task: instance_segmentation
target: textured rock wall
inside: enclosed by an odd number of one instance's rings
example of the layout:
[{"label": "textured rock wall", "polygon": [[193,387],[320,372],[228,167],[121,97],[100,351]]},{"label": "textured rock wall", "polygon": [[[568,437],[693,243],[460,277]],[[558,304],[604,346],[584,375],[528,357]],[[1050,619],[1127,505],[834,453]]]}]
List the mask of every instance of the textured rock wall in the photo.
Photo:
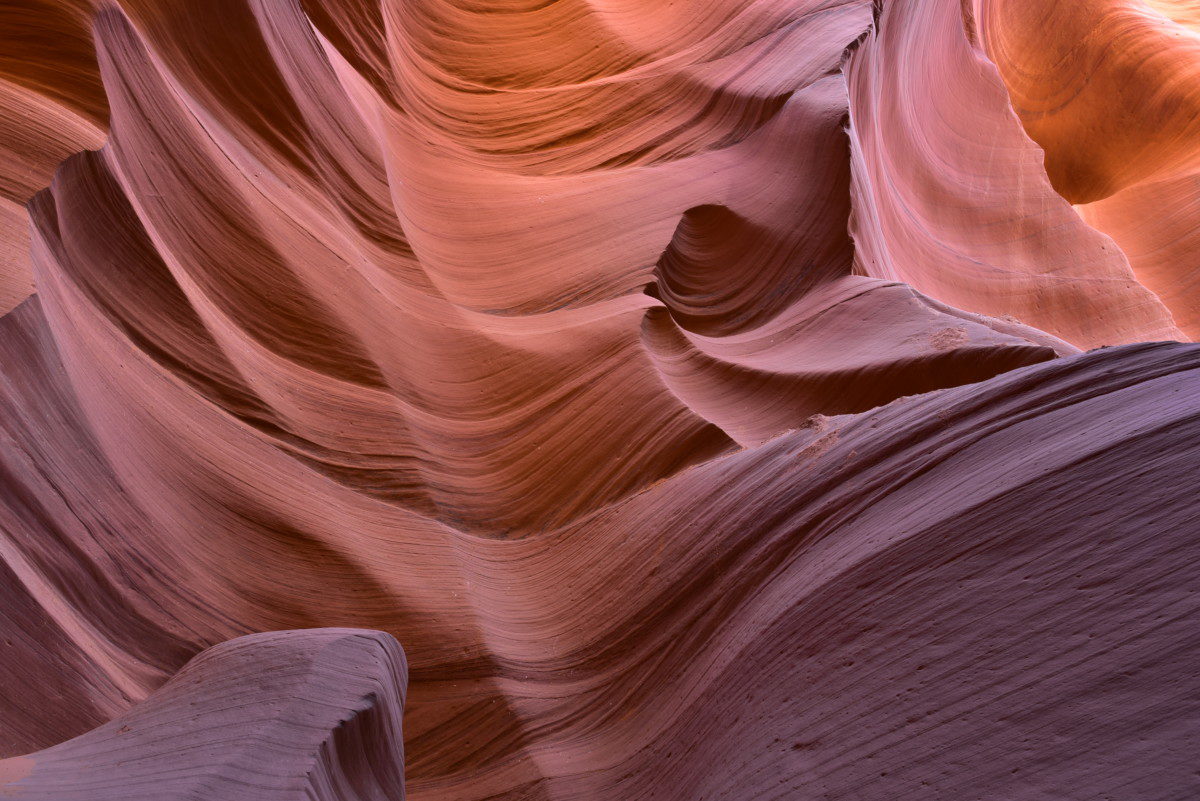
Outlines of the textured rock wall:
[{"label": "textured rock wall", "polygon": [[29,798],[398,799],[455,799],[1192,799],[1197,791],[1200,577],[1200,360],[1196,281],[1198,14],[1184,0],[555,0],[77,0],[0,0],[0,372],[0,756],[0,795]]}]

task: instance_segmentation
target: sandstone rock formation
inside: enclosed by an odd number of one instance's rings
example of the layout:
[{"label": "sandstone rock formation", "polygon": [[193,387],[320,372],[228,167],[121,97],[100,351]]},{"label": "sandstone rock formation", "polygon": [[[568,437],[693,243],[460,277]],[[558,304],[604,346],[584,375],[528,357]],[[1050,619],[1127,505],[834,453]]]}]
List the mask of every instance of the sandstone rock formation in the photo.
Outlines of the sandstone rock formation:
[{"label": "sandstone rock formation", "polygon": [[0,195],[0,396],[0,687],[0,793],[26,798],[621,799],[1192,798],[1197,791],[1200,577],[1200,358],[1197,296],[1194,9],[1176,0],[417,0],[0,0]]},{"label": "sandstone rock formation", "polygon": [[391,799],[403,797],[401,722],[406,676],[404,657],[394,639],[384,633],[343,629],[312,629],[249,635],[217,645],[196,657],[144,702],[100,728],[36,754],[0,760],[0,793],[6,798],[43,799],[79,798],[163,801],[203,798],[256,801],[279,799]]}]

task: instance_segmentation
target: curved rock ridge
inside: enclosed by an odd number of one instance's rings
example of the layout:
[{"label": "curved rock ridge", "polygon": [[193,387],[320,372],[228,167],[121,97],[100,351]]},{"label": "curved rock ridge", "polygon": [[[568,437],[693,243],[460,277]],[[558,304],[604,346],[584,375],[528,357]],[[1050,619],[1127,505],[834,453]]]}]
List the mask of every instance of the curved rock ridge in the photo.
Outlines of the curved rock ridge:
[{"label": "curved rock ridge", "polygon": [[[20,598],[52,618],[37,626],[6,620],[5,638],[98,696],[114,684],[135,698],[156,685],[154,665],[168,665],[191,638],[224,638],[239,626],[375,625],[406,639],[413,671],[406,719],[408,788],[411,798],[588,798],[615,792],[630,798],[790,798],[803,793],[900,797],[1092,797],[1119,783],[1137,798],[1165,798],[1194,781],[1196,661],[1196,513],[1189,489],[1200,461],[1200,346],[1143,344],[1054,359],[972,385],[909,397],[861,414],[820,418],[761,445],[700,464],[567,526],[511,541],[437,529],[417,518],[373,522],[387,508],[355,496],[280,485],[299,513],[326,515],[323,540],[254,520],[223,533],[216,525],[158,531],[98,460],[63,457],[64,445],[96,454],[96,443],[70,438],[70,407],[47,404],[37,432],[13,430],[14,451],[32,462],[4,511],[12,563],[25,566]],[[65,505],[58,539],[26,535],[12,527],[51,502]],[[40,716],[7,734],[61,737],[81,720]],[[127,539],[92,517],[98,508],[129,522]],[[27,699],[10,698],[5,720],[31,713]],[[43,393],[46,383],[16,380],[9,389]],[[122,604],[133,609],[107,618],[87,614]],[[110,566],[78,569],[90,551]],[[107,539],[124,544],[124,554],[96,547]],[[36,320],[36,306],[4,321]]]},{"label": "curved rock ridge", "polygon": [[12,208],[1,228],[0,370],[0,757],[0,798],[253,798],[472,800],[889,798],[1192,798],[1196,785],[1200,515],[1192,490],[1200,463],[1200,347],[1178,343],[1197,329],[1190,104],[1194,9],[1181,1],[799,0],[0,0],[0,194]]},{"label": "curved rock ridge", "polygon": [[219,799],[256,801],[293,800],[400,801],[404,798],[401,726],[407,670],[402,650],[390,634],[352,629],[312,629],[249,635],[212,647],[191,660],[179,673],[140,704],[100,728],[38,753],[0,760],[0,793],[4,798],[102,801],[106,799]]},{"label": "curved rock ridge", "polygon": [[727,336],[708,336],[675,324],[671,308],[649,310],[643,325],[643,339],[666,385],[696,413],[717,424],[742,446],[758,445],[787,430],[806,425],[812,415],[856,412],[876,407],[895,398],[984,379],[1013,368],[1076,352],[1070,344],[1020,325],[952,309],[919,294],[906,285],[858,276],[847,276],[821,286],[768,322]]},{"label": "curved rock ridge", "polygon": [[[189,524],[191,509],[214,502],[245,517],[293,518],[291,501],[224,477],[223,461],[199,455],[218,438],[251,440],[321,482],[463,531],[515,537],[566,523],[740,443],[771,436],[815,413],[856,411],[911,391],[981,378],[1049,356],[1040,333],[1002,324],[987,342],[939,335],[962,321],[932,303],[891,310],[917,337],[902,357],[840,368],[841,379],[874,386],[840,398],[827,387],[828,365],[790,365],[772,392],[790,411],[745,424],[708,409],[726,403],[720,378],[662,376],[663,350],[644,341],[648,311],[659,340],[679,339],[684,331],[729,336],[803,317],[812,291],[849,276],[854,254],[846,229],[850,198],[841,56],[871,22],[865,3],[762,5],[709,18],[683,41],[643,42],[654,54],[635,55],[616,16],[577,12],[590,23],[604,17],[616,59],[602,76],[561,75],[557,84],[497,85],[485,75],[451,80],[467,56],[434,36],[436,3],[389,7],[387,93],[355,72],[291,0],[260,0],[222,23],[221,42],[254,68],[261,87],[227,83],[147,21],[108,6],[96,17],[95,40],[111,114],[112,138],[103,149],[71,158],[31,207],[38,292],[85,414],[122,480],[166,529]],[[632,104],[629,136],[642,142],[656,125],[663,150],[594,163],[592,141],[610,138],[577,114],[558,119],[542,109],[582,103],[607,118],[613,92]],[[721,288],[703,314],[717,322],[699,330],[684,287],[698,271]],[[556,3],[496,37],[499,51],[523,44]],[[703,113],[703,124],[658,99],[685,86]],[[730,94],[772,108],[752,121],[722,111]],[[525,156],[478,136],[525,130]],[[829,314],[809,322],[819,338],[840,339],[846,328]],[[952,351],[971,368],[930,382]],[[458,25],[502,25],[492,16],[465,12]],[[213,421],[184,434],[177,422],[198,415]],[[886,384],[872,380],[882,362],[897,377]]]},{"label": "curved rock ridge", "polygon": [[6,313],[31,294],[34,288],[30,260],[29,219],[23,207],[34,193],[46,186],[60,161],[81,149],[99,147],[104,141],[105,102],[90,35],[91,3],[54,0],[8,0],[0,5],[0,313]]}]

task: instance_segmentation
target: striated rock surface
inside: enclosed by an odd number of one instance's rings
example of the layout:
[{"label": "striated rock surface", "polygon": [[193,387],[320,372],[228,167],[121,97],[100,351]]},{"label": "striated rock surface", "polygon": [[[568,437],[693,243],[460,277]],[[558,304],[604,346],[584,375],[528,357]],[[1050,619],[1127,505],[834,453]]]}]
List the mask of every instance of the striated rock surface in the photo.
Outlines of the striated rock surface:
[{"label": "striated rock surface", "polygon": [[403,653],[393,639],[384,633],[337,629],[313,629],[250,635],[217,645],[196,657],[146,701],[98,729],[38,753],[0,760],[0,793],[6,798],[41,799],[152,799],[166,801],[201,798],[269,800],[278,799],[403,799],[401,721],[407,672]]},{"label": "striated rock surface", "polygon": [[33,194],[46,186],[60,161],[78,150],[98,147],[104,142],[105,99],[91,41],[91,6],[87,0],[5,0],[0,6],[0,313],[6,313],[31,294],[34,288],[30,260],[29,220],[24,207]]},{"label": "striated rock surface", "polygon": [[869,0],[208,0],[0,0],[0,159],[1,242],[0,357],[0,718],[0,792],[28,798],[401,798],[424,799],[1191,798],[1197,790],[1200,545],[1200,346],[1171,342],[1196,335],[1193,136],[1187,110],[1195,16],[1186,2]]},{"label": "striated rock surface", "polygon": [[[1001,75],[982,50],[960,0],[899,0],[884,3],[879,24],[847,63],[854,166],[854,213],[852,223],[858,269],[867,275],[905,281],[943,301],[974,312],[1018,319],[1083,347],[1183,337],[1161,299],[1139,283],[1126,255],[1106,236],[1087,225],[1054,188],[1043,167],[1043,153],[1026,134],[1011,107]],[[1049,2],[1055,8],[1079,3]]]},{"label": "striated rock surface", "polygon": [[1113,0],[1032,4],[1011,0],[973,0],[977,33],[1004,80],[1025,130],[1044,149],[1046,173],[1059,193],[1079,206],[1082,219],[1111,237],[1128,258],[1137,280],[1156,294],[1170,310],[1179,328],[1190,338],[1200,337],[1200,310],[1197,306],[1195,211],[1200,152],[1200,8],[1186,0]]}]

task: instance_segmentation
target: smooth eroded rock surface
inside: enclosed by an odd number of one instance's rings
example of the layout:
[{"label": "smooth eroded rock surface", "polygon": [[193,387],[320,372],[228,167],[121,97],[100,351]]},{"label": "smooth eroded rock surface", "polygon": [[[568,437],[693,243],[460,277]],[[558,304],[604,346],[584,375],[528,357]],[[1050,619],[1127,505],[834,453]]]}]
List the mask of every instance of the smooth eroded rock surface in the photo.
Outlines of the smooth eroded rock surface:
[{"label": "smooth eroded rock surface", "polygon": [[413,799],[417,801],[793,799],[1192,799],[1200,789],[1200,625],[1200,361],[1196,242],[1195,9],[1181,0],[330,0],[0,0],[0,399],[0,798]]}]

